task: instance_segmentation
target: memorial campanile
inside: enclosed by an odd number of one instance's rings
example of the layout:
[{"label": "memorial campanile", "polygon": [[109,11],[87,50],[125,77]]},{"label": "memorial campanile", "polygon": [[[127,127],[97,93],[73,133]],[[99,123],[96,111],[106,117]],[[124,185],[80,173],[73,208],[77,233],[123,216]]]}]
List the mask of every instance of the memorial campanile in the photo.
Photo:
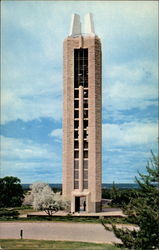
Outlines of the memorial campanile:
[{"label": "memorial campanile", "polygon": [[71,200],[71,212],[80,212],[84,211],[89,212],[98,212],[101,208],[101,189],[102,157],[102,130],[101,126],[102,114],[102,71],[101,48],[101,42],[98,36],[95,34],[92,14],[87,14],[85,18],[85,33],[82,33],[81,28],[80,16],[75,13],[72,17],[71,29],[69,36],[64,41],[64,73],[63,118],[63,186],[62,188],[63,196]]}]

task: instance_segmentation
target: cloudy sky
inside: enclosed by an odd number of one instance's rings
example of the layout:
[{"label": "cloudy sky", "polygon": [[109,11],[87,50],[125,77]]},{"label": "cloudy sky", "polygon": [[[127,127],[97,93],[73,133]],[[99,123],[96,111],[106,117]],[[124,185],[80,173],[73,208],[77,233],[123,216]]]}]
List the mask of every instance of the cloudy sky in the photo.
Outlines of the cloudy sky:
[{"label": "cloudy sky", "polygon": [[37,181],[53,183],[61,183],[62,169],[62,114],[63,84],[62,80],[63,70],[63,40],[69,33],[72,12],[80,14],[82,20],[88,12],[93,13],[96,33],[102,39],[103,59],[103,160],[103,183],[133,183],[138,170],[144,173],[146,163],[150,156],[150,150],[157,151],[157,35],[157,1],[89,1],[85,2],[75,1],[2,1],[2,8],[2,105],[1,120],[2,124],[1,131],[2,154],[1,163],[1,176],[11,175],[19,177],[23,183],[31,183]]}]

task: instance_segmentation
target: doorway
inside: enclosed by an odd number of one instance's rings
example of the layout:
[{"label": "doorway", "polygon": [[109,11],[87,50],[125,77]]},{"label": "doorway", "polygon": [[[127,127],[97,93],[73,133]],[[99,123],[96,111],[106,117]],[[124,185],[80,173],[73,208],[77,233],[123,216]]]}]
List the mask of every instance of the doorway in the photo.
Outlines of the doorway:
[{"label": "doorway", "polygon": [[80,197],[75,197],[75,212],[79,212],[80,210]]},{"label": "doorway", "polygon": [[86,197],[84,196],[80,196],[82,197],[78,196],[76,197],[75,198],[75,212],[85,212],[86,210]]}]

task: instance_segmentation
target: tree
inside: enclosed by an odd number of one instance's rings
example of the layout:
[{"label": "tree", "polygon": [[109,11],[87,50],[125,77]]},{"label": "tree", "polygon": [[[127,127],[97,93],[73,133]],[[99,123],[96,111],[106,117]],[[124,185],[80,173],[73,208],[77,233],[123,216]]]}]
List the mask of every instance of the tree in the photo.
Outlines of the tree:
[{"label": "tree", "polygon": [[26,193],[22,204],[24,206],[32,206],[33,200],[33,196],[30,191],[26,191],[28,192]]},{"label": "tree", "polygon": [[42,191],[44,187],[49,186],[47,185],[49,184],[40,182],[36,182],[32,184],[32,186],[31,184],[29,188],[32,190],[30,192],[29,190],[25,196],[24,200],[23,201],[23,205],[27,205],[32,206],[33,204],[34,198]]},{"label": "tree", "polygon": [[117,228],[114,224],[112,227],[113,231],[117,237],[121,239],[123,243],[123,245],[129,249],[138,249],[142,250],[149,249],[147,250],[155,249],[159,248],[159,158],[152,153],[152,156],[148,163],[146,167],[147,171],[147,174],[143,174],[139,173],[140,179],[136,178],[136,181],[138,184],[141,192],[139,197],[132,199],[128,205],[124,209],[125,214],[128,216],[129,221],[137,225],[138,229],[131,230],[125,229],[127,230]]},{"label": "tree", "polygon": [[40,182],[37,182],[33,183],[30,187],[30,188],[32,192],[31,192],[33,196],[40,192],[45,188],[43,187],[49,186],[47,185],[49,184]]},{"label": "tree", "polygon": [[118,189],[116,188],[111,190],[111,196],[112,200],[111,204],[114,208],[114,206],[117,207],[117,206],[122,208],[123,207],[126,205],[127,205],[131,202],[130,201],[139,196],[140,196],[140,191],[137,189]]},{"label": "tree", "polygon": [[34,183],[31,187],[31,193],[25,197],[25,201],[27,202],[29,200],[33,206],[34,209],[44,211],[50,216],[52,216],[54,212],[55,213],[60,210],[65,210],[69,209],[70,203],[69,205],[69,201],[65,200],[60,194],[61,193],[54,193],[48,184],[44,183]]},{"label": "tree", "polygon": [[0,178],[0,207],[12,207],[21,206],[24,197],[23,192],[23,191],[20,179],[16,177],[11,176],[7,176],[3,178]]}]

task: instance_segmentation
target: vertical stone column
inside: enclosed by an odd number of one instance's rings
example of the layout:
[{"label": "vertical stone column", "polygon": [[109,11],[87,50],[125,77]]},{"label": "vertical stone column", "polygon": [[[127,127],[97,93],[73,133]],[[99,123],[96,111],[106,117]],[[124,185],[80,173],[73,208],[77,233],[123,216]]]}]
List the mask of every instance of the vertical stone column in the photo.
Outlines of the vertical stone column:
[{"label": "vertical stone column", "polygon": [[82,192],[83,190],[83,86],[80,85],[79,88],[79,191]]}]

